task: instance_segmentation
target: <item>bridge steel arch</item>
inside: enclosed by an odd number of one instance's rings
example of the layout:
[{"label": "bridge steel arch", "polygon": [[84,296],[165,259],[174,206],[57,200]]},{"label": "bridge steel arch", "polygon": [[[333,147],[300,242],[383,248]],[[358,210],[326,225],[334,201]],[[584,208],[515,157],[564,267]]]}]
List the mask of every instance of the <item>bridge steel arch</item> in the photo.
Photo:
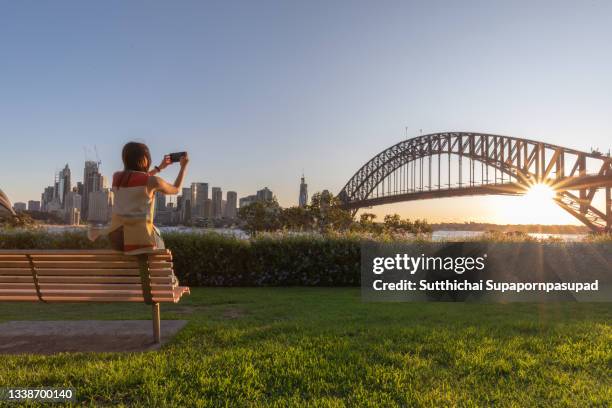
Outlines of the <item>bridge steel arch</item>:
[{"label": "bridge steel arch", "polygon": [[[559,206],[596,232],[612,232],[612,158],[597,152],[588,153],[547,143],[515,137],[471,132],[445,132],[423,135],[402,141],[384,150],[365,163],[351,178],[338,195],[344,208],[356,211],[360,208],[400,202],[433,198],[491,194],[523,194],[534,184],[546,184],[555,191],[554,200]],[[604,209],[597,208],[592,201],[600,188],[604,190]],[[441,177],[442,159],[447,160],[448,182],[443,185]],[[469,160],[468,167],[469,176],[465,183],[463,174],[465,170],[464,159]],[[475,163],[481,163],[480,179],[476,174]],[[458,184],[450,183],[453,175],[458,178]],[[432,179],[432,165],[438,180]],[[451,157],[458,157],[456,163],[451,163]]]}]

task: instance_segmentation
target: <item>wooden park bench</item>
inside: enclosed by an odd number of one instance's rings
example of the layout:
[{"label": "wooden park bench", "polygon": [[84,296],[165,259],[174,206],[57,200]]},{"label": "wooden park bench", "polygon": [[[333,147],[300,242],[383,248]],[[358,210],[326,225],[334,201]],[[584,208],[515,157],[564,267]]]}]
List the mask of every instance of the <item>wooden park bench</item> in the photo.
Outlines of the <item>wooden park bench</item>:
[{"label": "wooden park bench", "polygon": [[183,295],[189,293],[189,287],[179,286],[178,281],[173,271],[172,256],[170,250],[159,250],[145,255],[129,256],[117,251],[109,250],[0,250],[0,302],[8,301],[27,302],[142,302],[153,305],[153,335],[155,343],[160,342],[160,303],[165,302],[177,303]]}]

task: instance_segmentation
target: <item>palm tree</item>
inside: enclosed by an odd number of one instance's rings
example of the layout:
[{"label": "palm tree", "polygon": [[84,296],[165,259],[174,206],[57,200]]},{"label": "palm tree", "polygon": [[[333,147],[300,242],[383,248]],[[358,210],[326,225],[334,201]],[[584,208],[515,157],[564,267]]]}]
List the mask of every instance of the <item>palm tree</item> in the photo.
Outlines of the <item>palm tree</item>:
[{"label": "palm tree", "polygon": [[15,214],[14,210],[13,210],[11,202],[2,190],[0,190],[0,215],[9,215],[14,216]]}]

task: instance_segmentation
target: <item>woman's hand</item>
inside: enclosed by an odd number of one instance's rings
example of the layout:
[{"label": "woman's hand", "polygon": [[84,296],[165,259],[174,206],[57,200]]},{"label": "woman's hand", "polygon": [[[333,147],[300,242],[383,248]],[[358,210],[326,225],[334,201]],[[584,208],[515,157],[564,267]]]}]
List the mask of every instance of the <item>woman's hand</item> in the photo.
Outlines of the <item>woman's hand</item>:
[{"label": "woman's hand", "polygon": [[167,162],[166,157],[165,155],[162,159],[161,163],[157,166],[160,170],[162,170],[169,166],[172,163],[169,163],[169,159]]},{"label": "woman's hand", "polygon": [[188,153],[186,151],[184,155],[180,158],[180,164],[181,168],[182,168],[186,167],[189,161]]}]

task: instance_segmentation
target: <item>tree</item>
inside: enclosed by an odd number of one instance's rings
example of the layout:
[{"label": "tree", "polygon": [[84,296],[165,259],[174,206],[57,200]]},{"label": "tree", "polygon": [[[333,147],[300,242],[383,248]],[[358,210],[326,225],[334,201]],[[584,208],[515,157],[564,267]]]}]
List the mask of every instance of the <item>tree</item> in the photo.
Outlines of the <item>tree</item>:
[{"label": "tree", "polygon": [[359,222],[355,224],[355,230],[365,232],[376,234],[380,234],[383,230],[383,224],[374,222],[377,217],[374,213],[361,213]]},{"label": "tree", "polygon": [[281,217],[281,223],[283,228],[289,230],[294,230],[303,231],[312,230],[314,227],[314,219],[313,215],[309,209],[295,206],[293,206],[282,210]]},{"label": "tree", "polygon": [[264,200],[256,201],[246,206],[240,208],[238,215],[244,224],[244,229],[251,234],[262,231],[275,231],[281,228],[281,209],[276,199],[275,198],[271,200]]},{"label": "tree", "polygon": [[15,215],[4,216],[0,217],[0,226],[11,228],[15,228],[28,229],[35,227],[35,221],[30,215],[23,212],[20,212]]},{"label": "tree", "polygon": [[402,222],[401,217],[397,214],[389,214],[384,216],[384,228],[389,232],[399,232],[402,226]]},{"label": "tree", "polygon": [[432,227],[428,224],[426,220],[418,220],[418,219],[413,222],[407,218],[403,219],[397,214],[390,214],[385,216],[384,221],[384,227],[385,231],[392,233],[401,233],[399,234],[408,233],[418,234],[421,233],[432,233]]},{"label": "tree", "polygon": [[417,219],[418,220],[415,220],[412,227],[414,232],[417,233],[431,233],[433,230],[432,226],[425,220],[421,220]]},{"label": "tree", "polygon": [[360,225],[364,227],[368,227],[374,223],[374,221],[377,217],[375,214],[371,213],[362,213],[360,216],[360,222],[359,220]]},{"label": "tree", "polygon": [[349,229],[354,222],[353,218],[349,211],[346,210],[341,207],[341,202],[338,197],[333,196],[329,191],[325,190],[324,191],[313,194],[309,208],[311,212],[317,227],[321,232],[326,232],[331,230],[340,231]]}]

